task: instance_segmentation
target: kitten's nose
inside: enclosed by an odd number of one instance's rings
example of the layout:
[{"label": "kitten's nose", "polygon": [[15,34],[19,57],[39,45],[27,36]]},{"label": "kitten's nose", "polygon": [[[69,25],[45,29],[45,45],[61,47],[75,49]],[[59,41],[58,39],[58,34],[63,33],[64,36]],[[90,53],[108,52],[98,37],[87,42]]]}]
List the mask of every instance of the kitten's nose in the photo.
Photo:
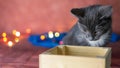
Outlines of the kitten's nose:
[{"label": "kitten's nose", "polygon": [[95,38],[94,40],[97,41],[95,40],[99,40]]},{"label": "kitten's nose", "polygon": [[94,41],[98,40],[96,37],[92,37],[90,40],[90,41]]},{"label": "kitten's nose", "polygon": [[94,42],[95,41],[99,39],[96,37],[93,38]]}]

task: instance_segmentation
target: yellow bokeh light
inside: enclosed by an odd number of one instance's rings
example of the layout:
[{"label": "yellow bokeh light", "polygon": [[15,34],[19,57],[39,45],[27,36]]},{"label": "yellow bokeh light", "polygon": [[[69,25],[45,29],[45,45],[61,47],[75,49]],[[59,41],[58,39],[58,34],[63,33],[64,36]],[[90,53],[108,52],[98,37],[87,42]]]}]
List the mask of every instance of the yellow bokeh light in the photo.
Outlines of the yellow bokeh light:
[{"label": "yellow bokeh light", "polygon": [[4,31],[2,34],[2,37],[6,37],[7,35]]},{"label": "yellow bokeh light", "polygon": [[19,38],[15,38],[15,42],[19,42]]},{"label": "yellow bokeh light", "polygon": [[60,33],[59,32],[55,32],[55,37],[59,37],[60,35]]},{"label": "yellow bokeh light", "polygon": [[48,34],[49,38],[53,38],[54,36],[53,32],[51,31],[49,31]]},{"label": "yellow bokeh light", "polygon": [[44,40],[45,39],[45,35],[41,35],[40,38],[42,40]]},{"label": "yellow bokeh light", "polygon": [[4,42],[7,42],[8,39],[5,37],[3,39]]},{"label": "yellow bokeh light", "polygon": [[8,41],[8,46],[11,47],[13,46],[13,42],[12,41]]},{"label": "yellow bokeh light", "polygon": [[15,36],[16,35],[18,37],[20,37],[20,32],[16,32]]}]

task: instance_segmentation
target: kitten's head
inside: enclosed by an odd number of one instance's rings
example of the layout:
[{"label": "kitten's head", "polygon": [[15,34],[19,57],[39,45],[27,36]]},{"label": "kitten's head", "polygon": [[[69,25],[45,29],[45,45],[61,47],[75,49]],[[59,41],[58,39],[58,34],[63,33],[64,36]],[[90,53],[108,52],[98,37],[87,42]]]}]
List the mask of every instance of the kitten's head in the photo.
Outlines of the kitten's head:
[{"label": "kitten's head", "polygon": [[96,40],[100,39],[100,37],[108,31],[111,30],[111,26],[112,20],[111,15],[112,17],[112,7],[108,5],[103,6],[101,5],[92,5],[94,6],[90,6],[85,8],[82,8],[78,9],[80,8],[75,8],[71,10],[72,14],[73,14],[80,20],[78,20],[80,24],[83,24],[78,26],[82,27],[82,29],[85,33],[86,34],[86,38],[92,37],[91,41],[92,40]]}]

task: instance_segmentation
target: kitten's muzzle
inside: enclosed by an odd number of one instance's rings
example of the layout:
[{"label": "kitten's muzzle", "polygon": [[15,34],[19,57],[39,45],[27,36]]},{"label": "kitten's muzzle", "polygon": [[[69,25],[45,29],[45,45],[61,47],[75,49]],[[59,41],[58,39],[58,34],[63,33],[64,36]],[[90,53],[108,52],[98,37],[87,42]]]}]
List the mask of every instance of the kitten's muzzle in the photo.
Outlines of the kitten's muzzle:
[{"label": "kitten's muzzle", "polygon": [[95,41],[99,39],[99,36],[96,36],[91,39],[94,41]]},{"label": "kitten's muzzle", "polygon": [[95,38],[91,39],[89,40],[91,41],[95,41],[99,39],[93,39]]}]

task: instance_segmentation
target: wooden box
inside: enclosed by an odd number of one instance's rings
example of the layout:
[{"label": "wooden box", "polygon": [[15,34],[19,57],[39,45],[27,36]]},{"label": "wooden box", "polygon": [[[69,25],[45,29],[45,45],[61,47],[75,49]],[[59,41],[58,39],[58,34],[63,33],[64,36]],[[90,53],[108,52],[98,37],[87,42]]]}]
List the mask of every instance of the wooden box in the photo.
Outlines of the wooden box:
[{"label": "wooden box", "polygon": [[81,46],[76,46],[60,45],[54,48],[52,48],[39,55],[39,68],[112,68],[110,67],[111,61],[111,48],[105,47],[97,47]]}]

